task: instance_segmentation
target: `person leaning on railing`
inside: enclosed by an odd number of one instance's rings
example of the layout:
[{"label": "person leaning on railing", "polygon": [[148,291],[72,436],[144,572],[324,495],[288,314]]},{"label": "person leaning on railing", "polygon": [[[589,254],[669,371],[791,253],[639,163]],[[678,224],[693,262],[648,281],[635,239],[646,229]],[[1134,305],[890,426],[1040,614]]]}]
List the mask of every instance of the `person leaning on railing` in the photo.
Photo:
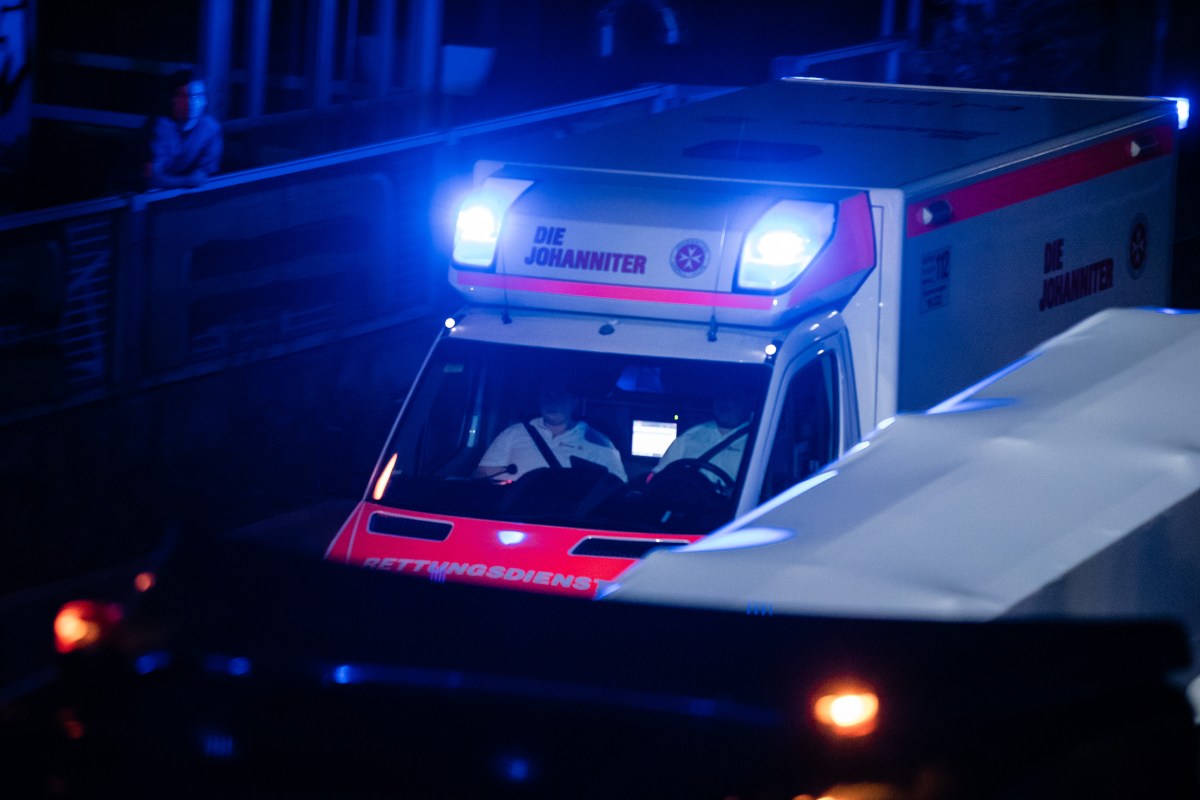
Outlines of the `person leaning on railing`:
[{"label": "person leaning on railing", "polygon": [[189,188],[201,185],[219,169],[223,151],[223,133],[221,124],[207,112],[207,93],[205,81],[190,69],[173,73],[166,85],[166,94],[161,112],[148,117],[135,140],[130,141],[108,178],[107,191],[117,193],[141,192],[150,189]]},{"label": "person leaning on railing", "polygon": [[189,188],[201,185],[219,169],[223,148],[223,135],[221,124],[207,112],[206,84],[202,77],[189,70],[174,73],[168,85],[170,92],[167,113],[150,118],[146,126],[147,142],[141,169],[145,188]]}]

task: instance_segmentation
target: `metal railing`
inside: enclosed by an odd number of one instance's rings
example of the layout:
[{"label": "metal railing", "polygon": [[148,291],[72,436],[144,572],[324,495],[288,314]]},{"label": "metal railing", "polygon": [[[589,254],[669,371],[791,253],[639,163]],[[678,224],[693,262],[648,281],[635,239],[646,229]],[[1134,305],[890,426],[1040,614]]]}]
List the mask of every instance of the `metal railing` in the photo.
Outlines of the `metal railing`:
[{"label": "metal railing", "polygon": [[[782,56],[773,58],[771,62],[771,74],[774,79],[799,76],[833,77],[866,80],[880,80],[890,83],[897,83],[900,72],[900,55],[912,48],[912,39],[908,36],[895,35],[852,46],[796,56]],[[830,70],[814,70],[821,65],[840,65]]]},{"label": "metal railing", "polygon": [[431,314],[446,278],[438,254],[447,250],[436,229],[449,226],[450,203],[447,184],[460,185],[481,145],[502,137],[595,122],[615,113],[650,113],[681,101],[680,86],[652,85],[621,93],[216,177],[202,187],[104,198],[0,218],[0,419],[1,423],[311,347]]}]

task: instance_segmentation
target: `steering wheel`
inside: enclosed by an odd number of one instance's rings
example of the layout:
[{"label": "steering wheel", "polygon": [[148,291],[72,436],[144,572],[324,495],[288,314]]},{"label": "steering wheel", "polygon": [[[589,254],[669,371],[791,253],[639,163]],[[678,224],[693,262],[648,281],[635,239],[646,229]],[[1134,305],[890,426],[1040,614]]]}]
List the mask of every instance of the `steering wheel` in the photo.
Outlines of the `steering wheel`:
[{"label": "steering wheel", "polygon": [[735,482],[729,474],[711,462],[695,458],[684,458],[672,462],[654,477],[650,485],[665,478],[687,482],[704,487],[718,496],[724,498],[732,494]]}]

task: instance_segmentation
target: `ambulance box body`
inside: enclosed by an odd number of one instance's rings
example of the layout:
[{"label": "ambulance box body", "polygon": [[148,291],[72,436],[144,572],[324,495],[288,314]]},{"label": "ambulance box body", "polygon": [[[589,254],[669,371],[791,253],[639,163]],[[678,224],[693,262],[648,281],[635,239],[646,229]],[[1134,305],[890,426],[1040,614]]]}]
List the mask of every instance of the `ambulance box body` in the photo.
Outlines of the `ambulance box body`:
[{"label": "ambulance box body", "polygon": [[[589,596],[650,549],[690,542],[808,477],[897,412],[924,409],[965,388],[1080,320],[1110,306],[1167,305],[1170,275],[1177,117],[1173,101],[788,80],[723,95],[622,125],[572,136],[477,166],[476,188],[460,210],[449,280],[469,301],[439,338],[403,408],[364,500],[331,544],[326,558],[403,573]],[[502,430],[539,416],[538,388],[549,382],[568,386],[592,442],[611,443],[621,467],[538,468],[510,482],[503,473],[477,478],[481,457]],[[746,406],[744,425],[713,422],[720,401]]]}]

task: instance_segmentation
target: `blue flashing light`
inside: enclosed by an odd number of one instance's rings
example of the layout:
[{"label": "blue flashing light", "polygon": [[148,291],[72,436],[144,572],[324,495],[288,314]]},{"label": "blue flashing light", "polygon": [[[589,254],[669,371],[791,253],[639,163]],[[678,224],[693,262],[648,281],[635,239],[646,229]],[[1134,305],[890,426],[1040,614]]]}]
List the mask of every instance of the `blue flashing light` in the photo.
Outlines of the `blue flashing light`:
[{"label": "blue flashing light", "polygon": [[355,683],[359,680],[358,671],[352,665],[339,665],[332,670],[330,676],[333,682],[340,685],[346,685]]},{"label": "blue flashing light", "polygon": [[251,672],[251,661],[244,657],[235,657],[213,654],[209,654],[204,658],[203,667],[210,672],[225,674],[235,677],[245,676]]},{"label": "blue flashing light", "polygon": [[204,755],[209,758],[226,759],[233,757],[235,749],[235,741],[233,736],[227,733],[209,731],[201,734],[201,748]]},{"label": "blue flashing light", "polygon": [[526,540],[527,536],[524,532],[512,530],[502,530],[497,533],[497,537],[501,544],[508,546],[520,544]]},{"label": "blue flashing light", "polygon": [[490,267],[493,263],[499,236],[499,219],[497,210],[488,206],[487,199],[469,198],[460,209],[456,226],[453,254],[454,261],[461,265],[479,267]]},{"label": "blue flashing light", "polygon": [[766,617],[773,616],[774,612],[774,604],[769,601],[752,601],[747,601],[747,607],[746,612],[748,616],[762,616]]},{"label": "blue flashing light", "polygon": [[465,205],[460,211],[457,223],[460,238],[465,241],[479,243],[494,243],[498,235],[499,229],[499,222],[496,211],[485,202],[472,205]]},{"label": "blue flashing light", "polygon": [[764,264],[774,267],[783,267],[803,259],[811,241],[793,230],[781,229],[767,231],[759,236],[757,243],[758,256]]},{"label": "blue flashing light", "polygon": [[497,178],[488,178],[479,189],[466,197],[460,206],[456,222],[453,249],[453,261],[458,266],[488,269],[493,268],[505,213],[521,194],[533,184],[529,181]]},{"label": "blue flashing light", "polygon": [[1178,120],[1178,130],[1184,130],[1188,125],[1190,114],[1190,102],[1188,98],[1180,97],[1166,97],[1166,99],[1175,101]]},{"label": "blue flashing light", "polygon": [[835,206],[829,203],[790,200],[777,202],[755,224],[745,236],[736,281],[737,289],[749,291],[778,291],[794,283],[831,238],[835,221]]},{"label": "blue flashing light", "polygon": [[501,760],[501,771],[504,777],[509,781],[515,783],[524,783],[530,779],[532,772],[532,766],[528,759],[520,757],[508,757]]},{"label": "blue flashing light", "polygon": [[1164,307],[1156,307],[1154,308],[1148,308],[1147,310],[1166,315],[1185,315],[1200,314],[1200,309],[1184,309]]},{"label": "blue flashing light", "polygon": [[164,651],[153,651],[139,656],[134,662],[134,670],[139,675],[147,675],[169,665],[171,660],[170,654]]}]

